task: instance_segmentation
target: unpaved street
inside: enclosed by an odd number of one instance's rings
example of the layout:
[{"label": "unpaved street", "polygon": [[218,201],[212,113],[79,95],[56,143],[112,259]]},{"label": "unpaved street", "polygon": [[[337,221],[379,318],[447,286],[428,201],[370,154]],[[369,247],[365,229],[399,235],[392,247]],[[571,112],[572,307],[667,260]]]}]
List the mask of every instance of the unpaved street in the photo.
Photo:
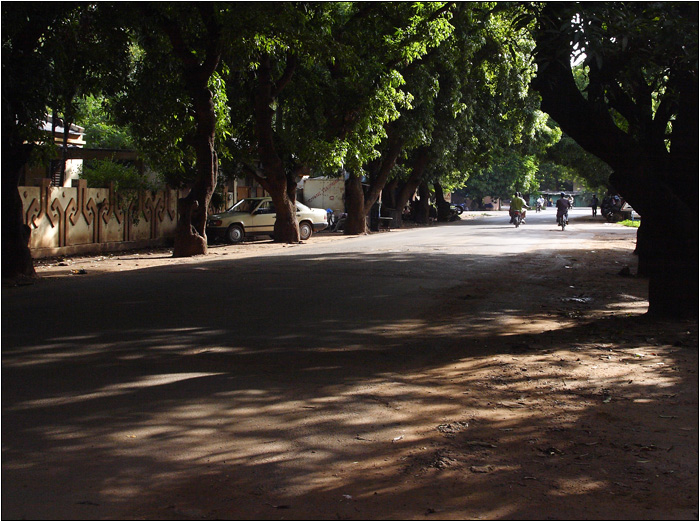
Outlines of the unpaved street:
[{"label": "unpaved street", "polygon": [[580,210],[563,233],[549,209],[515,230],[504,213],[472,214],[455,223],[348,238],[323,232],[302,245],[286,246],[265,241],[213,246],[207,257],[174,260],[166,250],[40,262],[37,270],[42,278],[31,285],[2,283],[2,519],[423,519],[698,519],[698,321],[659,322],[645,321],[646,281],[623,275],[626,266],[636,273],[635,230],[590,219],[590,210]]}]

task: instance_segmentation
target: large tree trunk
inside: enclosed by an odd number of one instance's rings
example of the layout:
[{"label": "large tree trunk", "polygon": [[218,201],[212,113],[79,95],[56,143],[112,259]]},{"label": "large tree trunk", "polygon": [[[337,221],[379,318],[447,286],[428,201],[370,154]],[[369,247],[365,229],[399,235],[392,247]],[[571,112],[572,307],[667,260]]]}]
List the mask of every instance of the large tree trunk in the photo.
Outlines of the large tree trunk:
[{"label": "large tree trunk", "polygon": [[398,196],[396,204],[398,209],[402,210],[409,201],[413,197],[423,178],[429,159],[429,147],[421,147],[414,156],[411,174],[405,184],[402,186]]},{"label": "large tree trunk", "polygon": [[378,199],[388,180],[390,174],[403,148],[403,140],[399,137],[398,132],[392,125],[387,129],[388,135],[388,146],[385,152],[383,153],[378,171],[371,178],[370,187],[365,196],[364,209],[365,215],[368,215],[371,209]]},{"label": "large tree trunk", "polygon": [[437,182],[433,183],[436,198],[437,214],[437,219],[442,222],[449,221],[451,216],[450,208],[450,204],[445,200],[444,196],[444,192],[440,183]]},{"label": "large tree trunk", "polygon": [[10,135],[3,135],[2,141],[2,278],[10,278],[21,276],[32,277],[36,275],[29,246],[31,229],[25,224],[22,201],[19,193],[18,186],[21,169],[28,160],[31,149],[31,145],[20,144],[12,146]]},{"label": "large tree trunk", "polygon": [[[2,124],[1,141],[2,171],[1,175],[2,201],[2,277],[36,276],[29,245],[31,229],[24,221],[24,211],[18,187],[22,167],[27,163],[34,145],[28,142],[21,127],[36,127],[42,122],[32,110],[37,108],[37,103],[28,103],[26,97],[42,95],[33,87],[35,78],[30,71],[36,70],[27,66],[26,60],[37,49],[46,30],[73,6],[50,4],[36,4],[36,8],[25,14],[21,27],[13,27],[6,42],[3,34],[2,93]],[[8,10],[17,9],[18,4],[8,5]],[[37,102],[39,107],[47,104],[45,100]]]},{"label": "large tree trunk", "polygon": [[212,195],[215,189],[218,168],[217,156],[214,148],[215,134],[215,115],[212,94],[208,88],[200,86],[198,89],[192,88],[191,93],[194,101],[197,124],[196,134],[193,141],[196,157],[197,178],[188,195],[178,201],[179,220],[176,229],[173,256],[178,257],[187,257],[207,253],[206,225],[207,213]]},{"label": "large tree trunk", "polygon": [[368,233],[365,209],[365,198],[360,178],[356,174],[351,173],[346,184],[346,201],[347,217],[344,230],[344,233],[348,235],[358,235]]},{"label": "large tree trunk", "polygon": [[257,81],[254,99],[255,126],[258,143],[258,150],[263,169],[263,177],[257,177],[260,183],[270,195],[274,203],[276,212],[276,219],[274,227],[274,241],[286,243],[298,243],[300,239],[299,227],[296,215],[296,204],[295,185],[293,176],[287,174],[284,163],[278,153],[274,141],[274,131],[273,122],[274,116],[273,103],[292,75],[296,66],[296,60],[289,56],[287,67],[283,76],[277,84],[273,83],[271,59],[269,55],[263,55],[257,73]]},{"label": "large tree trunk", "polygon": [[397,192],[399,189],[399,180],[395,178],[386,184],[382,192],[381,200],[382,206],[386,206],[392,209],[397,209]]},{"label": "large tree trunk", "polygon": [[642,222],[638,234],[637,249],[638,259],[638,275],[649,278],[649,315],[665,317],[675,317],[698,316],[698,285],[697,281],[698,259],[698,237],[697,216],[686,203],[670,190],[666,184],[660,181],[658,175],[645,173],[652,168],[639,167],[629,171],[616,171],[611,177],[611,183],[642,216]]},{"label": "large tree trunk", "polygon": [[296,216],[296,184],[292,176],[287,176],[284,170],[278,175],[269,179],[273,182],[263,182],[263,185],[270,194],[275,205],[276,213],[276,219],[274,227],[274,241],[285,243],[298,243],[300,240],[300,233],[298,223]]},{"label": "large tree trunk", "polygon": [[[210,200],[216,187],[218,164],[215,146],[216,117],[212,93],[208,86],[209,81],[219,64],[221,53],[221,29],[215,18],[213,5],[202,2],[196,6],[208,33],[206,52],[201,62],[196,53],[187,46],[180,26],[173,20],[165,20],[162,26],[169,38],[175,53],[184,65],[183,79],[193,103],[196,128],[192,141],[195,152],[197,177],[188,195],[178,201],[179,218],[176,228],[173,256],[178,257],[187,257],[207,253],[206,222]],[[150,7],[145,7],[146,13],[150,12]]]},{"label": "large tree trunk", "polygon": [[430,210],[430,201],[429,203],[430,196],[428,183],[425,181],[421,181],[418,188],[419,199],[416,204],[415,213],[415,222],[421,224],[426,224],[429,222]]},{"label": "large tree trunk", "polygon": [[[377,201],[388,180],[391,171],[395,165],[403,147],[403,143],[394,127],[390,126],[387,130],[388,134],[388,145],[382,156],[377,169],[371,176],[369,189],[364,193],[362,190],[359,178],[352,182],[360,186],[359,193],[356,185],[353,190],[353,196],[364,194],[362,199],[363,203],[361,206],[356,201],[351,205],[347,205],[348,220],[345,229],[345,234],[355,234],[366,233],[366,225],[361,225],[366,221],[366,217],[370,212],[373,206]],[[364,226],[364,231],[359,230]],[[353,226],[347,226],[349,222]]]}]

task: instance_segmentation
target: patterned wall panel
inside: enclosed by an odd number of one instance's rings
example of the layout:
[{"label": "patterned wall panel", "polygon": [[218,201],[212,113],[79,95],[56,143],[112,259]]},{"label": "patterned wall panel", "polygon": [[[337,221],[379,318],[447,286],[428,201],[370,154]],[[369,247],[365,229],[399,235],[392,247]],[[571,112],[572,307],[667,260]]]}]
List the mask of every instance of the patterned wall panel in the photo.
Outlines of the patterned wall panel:
[{"label": "patterned wall panel", "polygon": [[32,230],[30,245],[31,250],[56,249],[78,246],[96,245],[95,252],[101,244],[150,240],[173,238],[177,221],[177,208],[178,190],[164,190],[156,192],[115,193],[114,188],[89,189],[85,180],[74,180],[72,187],[53,187],[48,179],[43,179],[38,187],[19,187],[25,214],[25,221]]}]

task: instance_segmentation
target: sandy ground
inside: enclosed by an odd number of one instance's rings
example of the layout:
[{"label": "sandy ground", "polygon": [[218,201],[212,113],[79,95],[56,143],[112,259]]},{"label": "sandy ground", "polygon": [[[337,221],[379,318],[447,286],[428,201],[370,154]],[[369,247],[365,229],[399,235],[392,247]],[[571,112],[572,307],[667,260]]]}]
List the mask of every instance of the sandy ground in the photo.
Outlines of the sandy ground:
[{"label": "sandy ground", "polygon": [[[61,512],[36,502],[48,475],[23,475],[13,454],[7,458],[3,434],[3,518],[150,519],[326,519],[560,519],[698,519],[698,321],[655,322],[645,319],[646,281],[618,274],[626,266],[635,267],[633,239],[606,236],[604,230],[576,255],[553,256],[551,252],[510,259],[497,270],[485,271],[438,301],[423,317],[404,319],[372,330],[376,346],[404,346],[378,354],[371,376],[362,374],[367,361],[341,352],[323,354],[333,379],[299,371],[295,381],[273,398],[239,397],[238,413],[246,418],[235,423],[217,415],[221,439],[207,440],[216,450],[201,448],[193,435],[206,427],[176,412],[161,415],[163,424],[177,418],[188,437],[166,442],[134,423],[109,436],[119,438],[128,456],[142,455],[147,484],[122,479],[91,494],[88,486]],[[172,259],[168,249],[38,261],[36,270],[43,278],[98,277],[103,273],[173,265],[197,265],[204,258]],[[265,242],[213,247],[206,259],[238,259],[294,247]],[[265,390],[281,384],[262,370],[262,362],[250,361],[246,372],[263,376]],[[145,458],[155,451],[167,451],[174,459],[191,458],[180,467]],[[343,241],[342,235],[317,234],[312,243]],[[81,462],[82,482],[92,482],[90,463]],[[417,350],[428,342],[431,350]]]}]

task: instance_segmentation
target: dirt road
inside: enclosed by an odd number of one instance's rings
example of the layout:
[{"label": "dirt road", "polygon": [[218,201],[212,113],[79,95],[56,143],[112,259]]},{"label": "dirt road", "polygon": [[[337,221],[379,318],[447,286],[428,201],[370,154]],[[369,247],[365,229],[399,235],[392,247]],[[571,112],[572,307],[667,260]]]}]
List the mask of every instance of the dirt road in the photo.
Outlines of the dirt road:
[{"label": "dirt road", "polygon": [[165,251],[45,261],[37,267],[42,279],[30,285],[2,284],[2,519],[424,519],[698,519],[698,321],[657,322],[645,321],[646,281],[619,274],[635,269],[634,231],[592,220],[580,212],[565,232],[557,231],[551,215],[533,216],[518,231],[502,216],[473,216],[446,226],[386,232],[360,238],[318,234],[304,245],[286,246],[263,242],[214,247],[206,258],[175,260]]}]

